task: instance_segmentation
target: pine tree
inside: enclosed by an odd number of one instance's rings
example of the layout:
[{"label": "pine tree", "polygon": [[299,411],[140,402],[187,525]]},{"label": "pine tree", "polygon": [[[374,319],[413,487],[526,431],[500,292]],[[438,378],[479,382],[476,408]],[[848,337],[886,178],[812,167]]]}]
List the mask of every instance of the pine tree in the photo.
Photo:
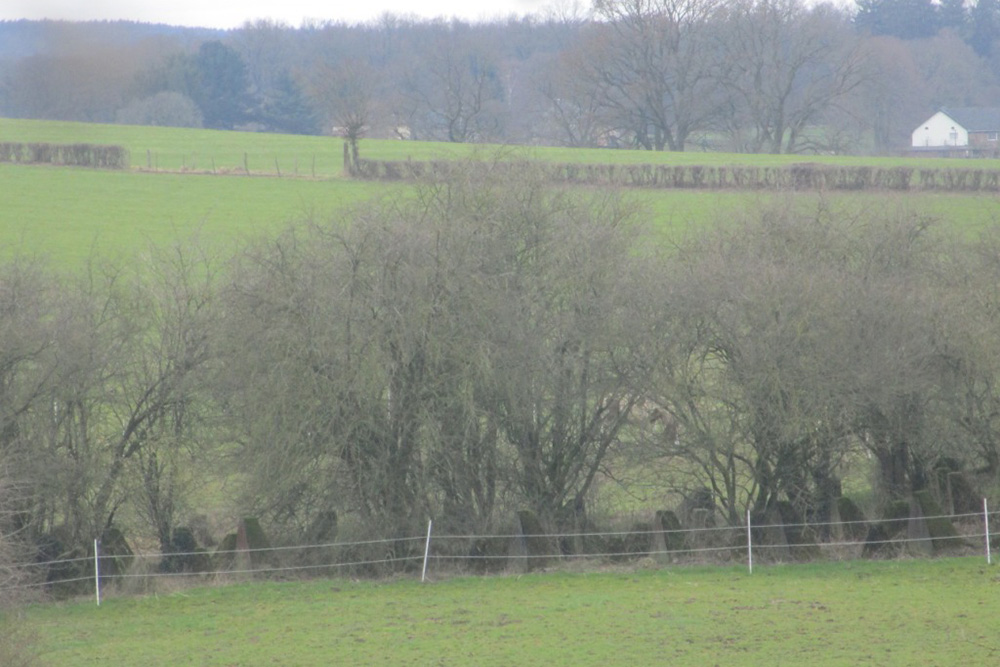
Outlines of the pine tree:
[{"label": "pine tree", "polygon": [[977,54],[984,58],[992,55],[994,43],[1000,35],[1000,0],[979,0],[971,10],[970,15],[971,26],[969,42]]},{"label": "pine tree", "polygon": [[318,118],[300,86],[288,71],[283,71],[276,80],[274,87],[265,100],[261,112],[261,120],[270,131],[294,134],[317,134],[319,130]]},{"label": "pine tree", "polygon": [[243,60],[235,50],[218,41],[211,41],[202,44],[195,58],[198,80],[194,98],[202,112],[205,127],[217,129],[232,129],[237,125],[247,121],[252,103],[252,97],[249,91],[249,80]]}]

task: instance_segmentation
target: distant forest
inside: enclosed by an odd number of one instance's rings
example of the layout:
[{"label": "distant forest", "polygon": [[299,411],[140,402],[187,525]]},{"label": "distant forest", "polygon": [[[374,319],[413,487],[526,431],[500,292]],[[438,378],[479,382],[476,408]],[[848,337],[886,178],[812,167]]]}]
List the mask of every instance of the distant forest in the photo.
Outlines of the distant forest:
[{"label": "distant forest", "polygon": [[421,20],[388,14],[366,25],[316,21],[297,28],[263,19],[230,31],[121,22],[0,21],[0,115],[10,117],[408,139],[570,146],[603,146],[657,150],[724,150],[744,152],[893,153],[906,146],[912,127],[941,107],[1000,106],[1000,0],[860,0],[850,9],[793,0],[597,0],[585,11],[475,23]]}]

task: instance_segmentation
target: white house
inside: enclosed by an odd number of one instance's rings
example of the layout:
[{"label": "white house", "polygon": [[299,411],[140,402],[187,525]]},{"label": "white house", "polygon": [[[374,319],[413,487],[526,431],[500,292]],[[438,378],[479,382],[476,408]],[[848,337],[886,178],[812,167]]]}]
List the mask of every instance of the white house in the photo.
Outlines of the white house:
[{"label": "white house", "polygon": [[933,148],[970,147],[980,149],[995,149],[999,147],[998,136],[1000,132],[1000,108],[985,108],[972,107],[951,109],[943,108],[917,127],[912,134],[912,149]]}]

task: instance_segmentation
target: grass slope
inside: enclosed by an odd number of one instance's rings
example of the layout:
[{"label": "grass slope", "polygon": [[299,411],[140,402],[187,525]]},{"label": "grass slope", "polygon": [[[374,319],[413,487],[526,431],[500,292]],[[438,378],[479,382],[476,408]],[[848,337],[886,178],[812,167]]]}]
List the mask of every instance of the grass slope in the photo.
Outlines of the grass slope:
[{"label": "grass slope", "polygon": [[327,580],[289,583],[262,583],[190,590],[165,596],[106,600],[99,609],[90,601],[34,607],[27,614],[28,623],[42,636],[42,659],[56,665],[128,664],[157,665],[363,664],[424,665],[766,664],[981,665],[1000,663],[1000,642],[996,641],[995,618],[1000,611],[1000,575],[978,558],[931,561],[833,563],[762,568],[750,576],[739,568],[691,569],[582,574],[551,573],[507,578],[463,578],[423,585],[413,581],[378,583]]},{"label": "grass slope", "polygon": [[[197,236],[204,242],[228,244],[237,237],[276,230],[289,221],[311,216],[322,218],[338,208],[405,186],[347,180],[342,177],[342,142],[332,138],[183,129],[0,119],[0,141],[94,142],[124,144],[133,152],[133,169],[126,172],[0,164],[0,255],[18,252],[48,256],[56,265],[79,266],[91,253],[131,256],[149,246]],[[665,236],[771,203],[808,208],[830,205],[863,210],[879,207],[906,207],[972,230],[1000,219],[1000,199],[994,196],[914,193],[842,193],[838,194],[636,190],[630,194],[641,206],[652,227]],[[777,164],[803,161],[802,156],[738,155],[710,153],[676,153],[548,148],[510,149],[511,156],[566,162],[650,162],[720,164]],[[476,154],[488,155],[499,148],[440,143],[363,140],[362,155],[383,159],[436,159]],[[1000,166],[1000,161],[909,160],[906,164],[942,166]],[[816,160],[884,165],[901,162],[898,158],[823,157]],[[254,177],[240,175],[245,153]],[[160,171],[146,171],[147,152]],[[191,170],[211,170],[213,161],[218,175]],[[284,177],[276,178],[275,162]]]},{"label": "grass slope", "polygon": [[323,217],[344,206],[367,199],[387,190],[385,185],[338,180],[322,181],[299,179],[101,171],[41,166],[0,165],[0,253],[22,252],[47,256],[55,263],[79,266],[94,248],[100,254],[131,254],[145,249],[151,242],[159,244],[188,239],[197,232],[202,240],[211,243],[230,243],[237,237],[279,229],[285,222],[313,216]]}]

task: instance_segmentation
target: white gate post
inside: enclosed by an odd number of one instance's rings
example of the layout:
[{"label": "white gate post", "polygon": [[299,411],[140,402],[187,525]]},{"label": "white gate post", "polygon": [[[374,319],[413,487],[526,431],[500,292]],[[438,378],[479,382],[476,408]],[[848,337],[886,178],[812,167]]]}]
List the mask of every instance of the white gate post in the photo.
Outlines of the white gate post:
[{"label": "white gate post", "polygon": [[752,548],[751,523],[750,511],[748,508],[747,513],[747,535],[748,557],[748,562],[749,574],[752,574],[753,567]]},{"label": "white gate post", "polygon": [[985,546],[986,550],[987,564],[991,564],[990,532],[989,528],[988,509],[987,499],[984,496],[983,501],[984,522],[985,528]]},{"label": "white gate post", "polygon": [[429,549],[431,537],[432,524],[432,520],[429,520],[426,541],[425,546],[425,550],[421,580],[422,584],[425,581],[429,554]]},{"label": "white gate post", "polygon": [[100,594],[99,569],[99,543],[96,538],[94,541],[94,560],[95,586],[96,602],[97,606],[100,606],[101,599]]}]

